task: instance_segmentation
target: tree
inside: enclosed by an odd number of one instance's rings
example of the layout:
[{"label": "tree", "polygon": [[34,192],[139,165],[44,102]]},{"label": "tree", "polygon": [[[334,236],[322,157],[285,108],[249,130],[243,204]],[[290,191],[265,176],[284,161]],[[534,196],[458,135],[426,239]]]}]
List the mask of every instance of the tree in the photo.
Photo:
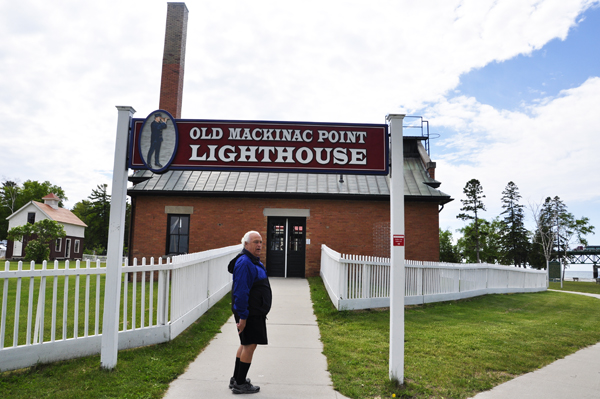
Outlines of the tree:
[{"label": "tree", "polygon": [[75,204],[72,211],[78,217],[88,226],[86,229],[86,237],[84,249],[90,251],[94,251],[103,255],[107,249],[110,212],[110,200],[111,196],[107,193],[107,184],[102,184],[97,186],[88,197],[89,200],[83,200]]},{"label": "tree", "polygon": [[583,217],[580,219],[576,219],[571,213],[565,212],[558,215],[557,233],[558,243],[558,249],[562,258],[563,269],[561,281],[561,289],[564,278],[565,272],[568,262],[567,253],[571,247],[580,244],[586,246],[588,243],[585,236],[589,234],[594,234],[595,227],[589,224],[589,218]]},{"label": "tree", "polygon": [[456,245],[453,245],[453,239],[452,234],[450,230],[445,230],[439,229],[440,245],[440,261],[443,262],[456,263],[460,263],[462,260],[459,249]]},{"label": "tree", "polygon": [[21,188],[18,185],[15,181],[6,180],[2,183],[2,187],[0,190],[0,240],[7,239],[8,221],[6,218],[12,214],[16,210],[16,201]]},{"label": "tree", "polygon": [[524,224],[524,214],[523,205],[519,204],[520,196],[517,185],[510,180],[502,194],[502,207],[504,210],[500,215],[505,215],[500,228],[501,263],[506,264],[513,264],[516,266],[525,267],[530,246],[529,241],[529,233]]},{"label": "tree", "polygon": [[63,201],[68,200],[63,189],[60,187],[52,184],[48,181],[41,183],[37,181],[28,180],[24,182],[16,201],[17,203],[15,211],[19,209],[30,201],[39,201],[48,194],[53,193],[60,198],[59,207],[64,207]]},{"label": "tree", "polygon": [[542,247],[547,269],[551,259],[556,258],[560,259],[562,255],[563,272],[561,280],[561,287],[567,261],[566,254],[569,249],[577,243],[583,245],[587,245],[586,235],[594,233],[595,227],[590,225],[587,216],[577,220],[571,213],[567,212],[567,208],[563,201],[557,196],[553,198],[547,197],[541,206],[534,205],[530,206],[536,222],[536,231],[534,237],[534,243],[538,244]]},{"label": "tree", "polygon": [[[554,248],[556,237],[556,230],[553,228],[557,215],[556,203],[552,201],[551,197],[547,197],[543,204],[539,205],[535,204],[530,204],[531,211],[536,224],[536,230],[534,234],[533,241],[534,254],[539,253],[540,247],[545,261],[545,268],[549,273],[549,263],[553,256]],[[533,261],[540,256],[532,256],[530,261]],[[536,262],[535,267],[538,268],[543,268]]]},{"label": "tree", "polygon": [[0,199],[2,207],[9,208],[10,214],[14,213],[17,209],[15,208],[16,204],[17,198],[20,192],[20,188],[17,182],[8,180],[7,180],[2,183],[2,190],[0,193]]},{"label": "tree", "polygon": [[0,193],[0,239],[7,239],[8,222],[6,218],[31,201],[40,201],[48,194],[53,193],[61,199],[59,203],[60,208],[64,206],[63,201],[68,200],[62,188],[52,184],[48,181],[41,183],[37,181],[28,180],[20,187],[17,181],[4,180]]},{"label": "tree", "polygon": [[540,235],[540,232],[536,225],[532,238],[530,248],[527,259],[528,263],[531,267],[539,270],[547,268],[547,260],[549,263],[550,259],[546,260],[546,257],[544,249],[543,239]]},{"label": "tree", "polygon": [[472,239],[475,243],[475,247],[477,263],[480,263],[480,250],[481,242],[480,244],[479,218],[478,216],[480,211],[486,211],[485,207],[481,199],[486,197],[482,193],[483,189],[480,183],[477,179],[472,179],[466,183],[463,192],[467,198],[466,200],[460,199],[463,206],[460,210],[463,211],[456,217],[464,221],[473,220],[474,224],[474,229]]},{"label": "tree", "polygon": [[110,201],[111,197],[107,192],[107,184],[97,185],[97,188],[93,190],[89,197],[91,204],[91,209],[93,216],[92,232],[94,235],[95,239],[100,246],[106,249],[108,242],[108,235],[110,215]]},{"label": "tree", "polygon": [[[463,259],[470,263],[477,263],[484,262],[493,264],[498,263],[501,257],[500,231],[502,224],[497,217],[491,223],[483,219],[479,219],[476,224],[475,221],[458,230],[464,235],[457,241],[457,246]],[[477,252],[477,245],[479,245],[479,252]]]},{"label": "tree", "polygon": [[66,237],[66,233],[62,225],[55,221],[48,219],[43,219],[33,224],[28,223],[24,225],[12,228],[8,233],[8,239],[15,241],[22,241],[23,239],[30,238],[25,249],[25,254],[24,258],[27,262],[32,260],[38,263],[49,259],[50,250],[49,245],[57,239]]}]

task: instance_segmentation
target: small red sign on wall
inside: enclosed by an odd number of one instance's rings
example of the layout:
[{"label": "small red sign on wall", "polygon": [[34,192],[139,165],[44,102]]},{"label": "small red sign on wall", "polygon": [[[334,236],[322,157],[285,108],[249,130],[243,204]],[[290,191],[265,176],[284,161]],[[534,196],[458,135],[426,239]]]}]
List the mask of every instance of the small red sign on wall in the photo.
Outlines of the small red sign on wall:
[{"label": "small red sign on wall", "polygon": [[393,246],[404,246],[405,244],[405,236],[403,235],[394,235],[393,238]]}]

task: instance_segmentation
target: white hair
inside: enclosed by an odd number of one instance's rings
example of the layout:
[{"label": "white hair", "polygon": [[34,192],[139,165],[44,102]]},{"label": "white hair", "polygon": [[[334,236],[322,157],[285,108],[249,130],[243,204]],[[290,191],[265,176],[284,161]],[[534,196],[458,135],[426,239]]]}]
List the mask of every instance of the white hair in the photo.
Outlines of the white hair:
[{"label": "white hair", "polygon": [[248,231],[243,237],[241,240],[242,245],[243,244],[251,242],[250,241],[250,235],[254,233],[260,235],[261,234],[256,231]]}]

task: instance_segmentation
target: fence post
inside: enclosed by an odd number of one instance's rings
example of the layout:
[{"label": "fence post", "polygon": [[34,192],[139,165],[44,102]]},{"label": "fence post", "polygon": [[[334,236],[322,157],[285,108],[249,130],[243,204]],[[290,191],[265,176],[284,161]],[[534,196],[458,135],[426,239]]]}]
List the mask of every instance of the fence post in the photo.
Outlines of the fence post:
[{"label": "fence post", "polygon": [[403,120],[405,115],[398,114],[394,115],[390,114],[386,118],[389,123],[391,144],[390,197],[390,231],[391,235],[390,262],[390,330],[389,363],[389,379],[404,384],[404,314],[405,280],[405,252],[404,241],[405,237],[404,220],[404,178],[403,139]]},{"label": "fence post", "polygon": [[118,353],[118,337],[120,297],[124,233],[127,185],[128,179],[126,162],[129,131],[134,110],[131,106],[117,106],[118,111],[117,132],[113,170],[112,189],[110,211],[105,290],[101,353],[101,366],[106,369],[112,369],[116,366]]},{"label": "fence post", "polygon": [[347,299],[347,291],[346,293],[347,285],[347,277],[346,268],[347,264],[341,262],[342,258],[340,255],[340,258],[336,259],[335,262],[337,264],[338,268],[338,303],[336,307],[339,309],[341,299]]},{"label": "fence post", "polygon": [[370,266],[367,264],[368,258],[367,256],[363,256],[358,258],[361,260],[359,261],[363,262],[362,267],[362,274],[363,272],[362,279],[362,297],[364,298],[369,298],[368,289],[369,272]]}]

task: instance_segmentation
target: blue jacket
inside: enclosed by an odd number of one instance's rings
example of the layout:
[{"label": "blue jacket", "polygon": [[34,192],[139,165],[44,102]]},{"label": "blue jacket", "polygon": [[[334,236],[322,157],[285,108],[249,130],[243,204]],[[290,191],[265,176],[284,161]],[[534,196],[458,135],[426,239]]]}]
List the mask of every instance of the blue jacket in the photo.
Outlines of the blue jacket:
[{"label": "blue jacket", "polygon": [[272,298],[272,294],[265,267],[258,258],[254,257],[251,253],[244,249],[240,254],[230,262],[229,271],[233,273],[232,306],[233,311],[242,319],[247,319],[249,315],[266,315],[270,310]]}]

